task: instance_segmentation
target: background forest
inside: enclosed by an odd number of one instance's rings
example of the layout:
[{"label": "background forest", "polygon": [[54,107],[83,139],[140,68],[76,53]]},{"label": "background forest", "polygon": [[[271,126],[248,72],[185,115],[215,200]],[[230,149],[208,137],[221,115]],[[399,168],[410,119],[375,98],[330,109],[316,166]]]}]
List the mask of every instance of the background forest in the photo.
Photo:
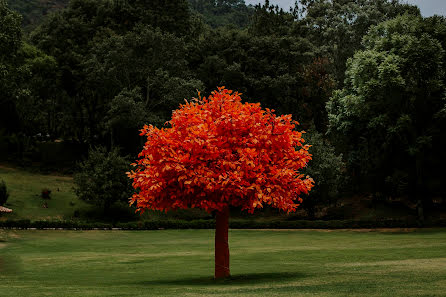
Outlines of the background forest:
[{"label": "background forest", "polygon": [[[265,1],[263,5],[248,6],[241,0],[0,0],[0,161],[42,170],[72,173],[75,167],[76,194],[84,200],[107,208],[117,200],[126,201],[129,196],[128,179],[119,173],[127,171],[130,162],[141,149],[144,140],[137,131],[146,123],[161,126],[184,99],[196,96],[198,90],[206,95],[220,85],[242,93],[247,102],[260,102],[262,107],[275,109],[277,113],[290,114],[300,123],[313,156],[306,173],[314,178],[316,186],[296,217],[332,219],[358,218],[407,218],[435,220],[446,218],[445,164],[446,130],[446,18],[439,16],[423,18],[418,8],[396,0],[302,0],[287,12]],[[118,187],[97,184],[104,180],[115,180]],[[104,198],[100,192],[93,194],[100,187],[113,194]],[[96,184],[91,184],[91,176],[100,176]]]}]

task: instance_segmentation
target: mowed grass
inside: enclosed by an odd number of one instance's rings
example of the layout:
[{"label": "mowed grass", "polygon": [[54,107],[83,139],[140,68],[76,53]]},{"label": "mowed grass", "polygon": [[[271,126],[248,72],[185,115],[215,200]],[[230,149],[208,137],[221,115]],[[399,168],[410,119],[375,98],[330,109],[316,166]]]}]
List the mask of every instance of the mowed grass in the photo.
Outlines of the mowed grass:
[{"label": "mowed grass", "polygon": [[34,231],[0,230],[0,292],[0,296],[446,296],[446,228],[408,232],[306,231],[230,230],[231,270],[233,279],[213,281],[213,230],[110,231]]},{"label": "mowed grass", "polygon": [[[69,219],[72,217],[75,210],[81,207],[88,207],[86,203],[78,199],[73,191],[73,181],[71,177],[38,174],[18,169],[0,166],[0,179],[4,180],[10,193],[10,196],[5,206],[9,208],[13,209],[13,213],[0,216],[1,220],[10,219],[50,220],[58,220]],[[51,199],[42,200],[41,193],[43,188],[49,188],[51,191]],[[42,207],[46,201],[48,208]]]}]

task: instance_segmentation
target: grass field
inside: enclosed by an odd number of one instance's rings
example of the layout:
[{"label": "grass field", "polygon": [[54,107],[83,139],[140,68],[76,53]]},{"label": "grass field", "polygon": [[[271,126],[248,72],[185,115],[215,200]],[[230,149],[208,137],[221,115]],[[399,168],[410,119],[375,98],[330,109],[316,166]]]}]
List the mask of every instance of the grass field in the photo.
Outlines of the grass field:
[{"label": "grass field", "polygon": [[[6,182],[10,196],[5,206],[9,208],[13,209],[13,213],[2,216],[2,219],[17,219],[46,220],[50,219],[55,220],[70,219],[73,215],[74,211],[80,207],[87,207],[87,205],[76,197],[73,191],[73,183],[71,177],[58,176],[37,174],[18,169],[0,166],[0,178]],[[51,191],[51,199],[45,200],[41,199],[41,192],[43,188],[49,188]],[[45,201],[47,204],[47,208],[42,207]]]},{"label": "grass field", "polygon": [[232,279],[221,281],[213,281],[213,230],[114,231],[34,231],[0,230],[0,284],[0,296],[446,296],[446,229],[406,232],[308,231],[230,230],[230,238]]}]

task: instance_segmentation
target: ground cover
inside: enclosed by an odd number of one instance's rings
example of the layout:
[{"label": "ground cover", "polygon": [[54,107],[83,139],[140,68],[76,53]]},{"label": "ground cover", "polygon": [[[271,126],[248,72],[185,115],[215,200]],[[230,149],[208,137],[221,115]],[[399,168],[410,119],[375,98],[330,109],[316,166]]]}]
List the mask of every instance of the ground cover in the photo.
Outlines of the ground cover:
[{"label": "ground cover", "polygon": [[213,230],[108,231],[44,231],[0,230],[0,296],[238,296],[446,296],[446,229],[435,229],[407,232],[390,229],[385,232],[266,230],[230,230],[231,269],[233,279],[221,281],[213,281]]},{"label": "ground cover", "polygon": [[[77,198],[73,191],[73,182],[71,177],[66,176],[46,175],[30,172],[24,170],[2,166],[0,166],[0,178],[6,182],[10,196],[5,206],[14,210],[12,214],[4,215],[1,219],[18,219],[41,220],[59,220],[71,218],[74,214],[75,209],[88,206],[82,201]],[[51,190],[51,199],[41,199],[41,193],[44,188]]]}]

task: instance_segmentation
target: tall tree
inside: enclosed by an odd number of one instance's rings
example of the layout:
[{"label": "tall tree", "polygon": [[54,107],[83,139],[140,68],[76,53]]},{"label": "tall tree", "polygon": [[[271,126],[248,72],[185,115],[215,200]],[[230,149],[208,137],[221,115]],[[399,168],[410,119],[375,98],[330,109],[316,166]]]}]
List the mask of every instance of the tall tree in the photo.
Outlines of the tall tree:
[{"label": "tall tree", "polygon": [[249,27],[249,31],[254,35],[267,36],[283,36],[289,33],[291,28],[296,20],[297,14],[291,13],[285,11],[277,5],[271,5],[269,0],[265,0],[264,4],[257,4]]},{"label": "tall tree", "polygon": [[18,72],[17,58],[17,54],[22,45],[21,16],[9,8],[5,0],[0,0],[0,123],[2,127],[6,127],[9,129],[13,129],[17,124],[17,119],[13,117],[16,115],[15,108],[15,102],[14,98],[20,93],[20,76]]},{"label": "tall tree", "polygon": [[[209,91],[220,83],[240,90],[248,100],[260,100],[263,106],[274,109],[281,113],[291,113],[300,119],[303,125],[309,126],[314,116],[322,111],[321,122],[325,122],[325,112],[319,107],[324,105],[329,95],[319,96],[326,93],[331,94],[331,77],[324,74],[325,62],[314,60],[312,54],[312,45],[304,38],[290,35],[278,36],[261,35],[233,29],[224,28],[207,33],[192,52],[190,62],[191,68],[196,68],[198,77]],[[320,77],[315,73],[321,73]]]},{"label": "tall tree", "polygon": [[[37,47],[47,54],[54,56],[59,67],[60,87],[67,96],[61,96],[65,107],[64,114],[64,124],[73,140],[93,144],[105,141],[104,128],[105,116],[112,100],[125,89],[132,90],[139,87],[147,107],[156,106],[155,115],[151,118],[164,122],[164,114],[170,113],[169,104],[160,105],[157,103],[172,100],[176,103],[183,98],[184,92],[180,91],[167,95],[161,89],[160,83],[172,85],[179,83],[176,90],[189,88],[193,90],[201,84],[188,75],[184,52],[185,44],[183,40],[185,36],[192,38],[200,31],[200,25],[191,17],[186,0],[164,1],[155,1],[133,0],[129,1],[87,0],[72,0],[67,8],[48,17],[31,35],[31,39]],[[156,94],[164,94],[163,99]]]},{"label": "tall tree", "polygon": [[445,128],[445,74],[444,70],[445,58],[445,42],[446,22],[444,18],[437,17],[426,19],[410,15],[404,15],[373,27],[363,40],[364,50],[357,52],[347,65],[345,89],[336,91],[327,106],[331,132],[340,140],[344,141],[350,168],[370,185],[370,190],[382,192],[386,182],[394,183],[402,171],[408,181],[404,194],[418,202],[419,216],[423,218],[423,207],[430,201],[426,181],[437,179],[435,173],[439,171],[445,159],[436,147],[445,141],[440,131]]},{"label": "tall tree", "polygon": [[220,87],[207,98],[200,98],[182,105],[174,112],[167,128],[159,129],[152,126],[145,126],[141,134],[147,136],[147,141],[136,164],[136,170],[129,173],[136,191],[132,199],[139,210],[149,209],[166,210],[182,208],[202,208],[209,212],[216,211],[215,260],[215,279],[230,276],[229,263],[228,230],[229,206],[236,206],[251,213],[265,205],[269,205],[287,212],[293,212],[302,201],[299,195],[310,192],[314,181],[300,173],[301,169],[306,166],[311,157],[302,137],[302,133],[295,130],[297,122],[291,120],[291,115],[276,116],[271,109],[262,110],[260,104],[242,103],[239,94]]},{"label": "tall tree", "polygon": [[419,9],[415,6],[401,3],[397,0],[302,0],[295,10],[300,14],[300,19],[295,29],[300,34],[305,34],[308,38],[315,46],[316,53],[319,57],[331,59],[332,65],[332,72],[338,84],[343,85],[347,59],[353,56],[354,52],[360,48],[362,38],[367,32],[371,26],[405,13],[416,15],[420,15]]}]

